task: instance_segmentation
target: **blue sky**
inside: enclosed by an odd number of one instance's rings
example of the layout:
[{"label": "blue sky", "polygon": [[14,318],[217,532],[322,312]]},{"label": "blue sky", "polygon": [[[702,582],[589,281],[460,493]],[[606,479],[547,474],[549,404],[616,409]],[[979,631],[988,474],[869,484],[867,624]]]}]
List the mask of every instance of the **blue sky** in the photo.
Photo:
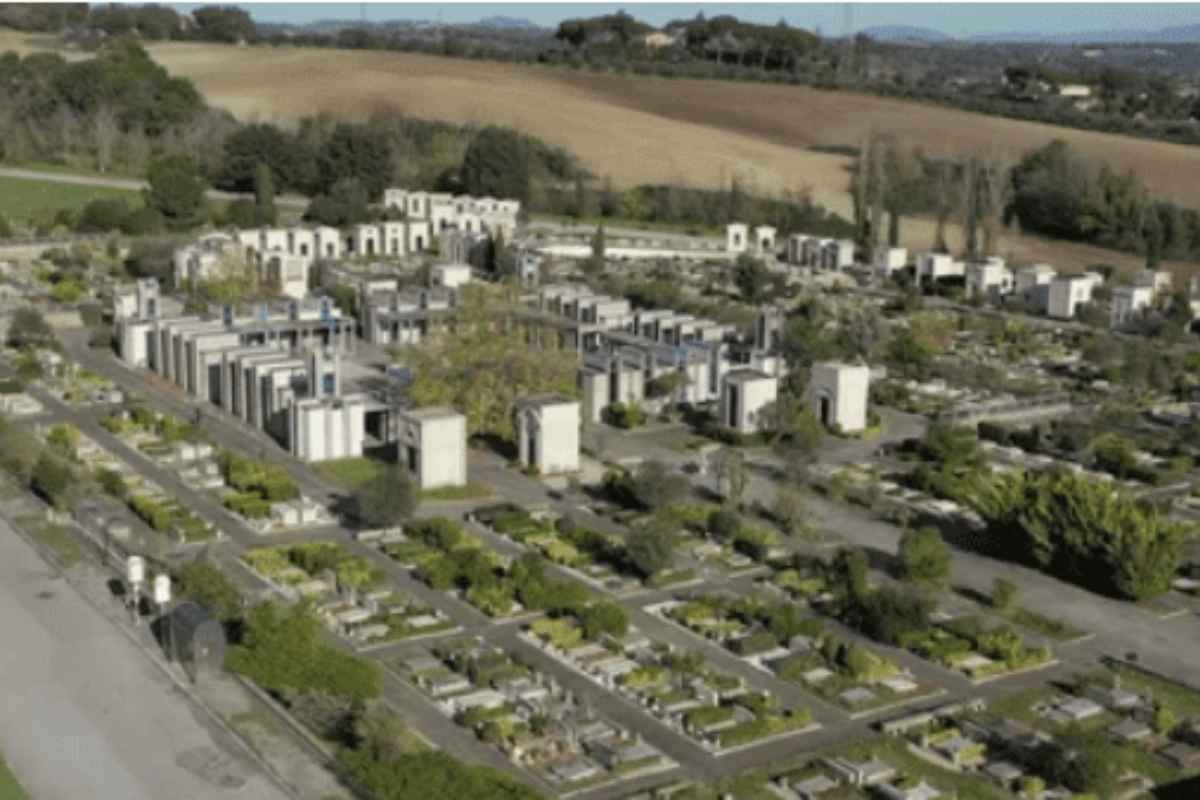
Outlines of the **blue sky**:
[{"label": "blue sky", "polygon": [[[855,31],[870,26],[900,24],[934,28],[954,36],[1021,31],[1052,33],[1117,29],[1150,30],[1177,25],[1200,24],[1200,5],[1189,3],[860,3],[853,6],[852,26]],[[487,16],[500,15],[524,18],[552,27],[564,18],[609,13],[622,9],[649,23],[658,25],[677,18],[692,16],[702,9],[707,16],[729,13],[747,20],[775,23],[782,17],[790,24],[837,36],[845,31],[845,5],[838,3],[754,3],[740,4],[718,3],[446,3],[367,3],[367,20],[408,19],[441,20],[446,23],[471,22]],[[238,3],[260,21],[300,23],[322,19],[358,19],[361,7],[359,3]],[[203,4],[173,4],[181,10],[190,10]]]}]

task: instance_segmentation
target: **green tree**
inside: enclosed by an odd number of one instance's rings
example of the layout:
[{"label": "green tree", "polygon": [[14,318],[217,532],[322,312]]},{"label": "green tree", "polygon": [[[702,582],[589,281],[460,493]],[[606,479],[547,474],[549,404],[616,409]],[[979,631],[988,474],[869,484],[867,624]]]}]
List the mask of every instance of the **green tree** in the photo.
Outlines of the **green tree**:
[{"label": "green tree", "polygon": [[148,188],[144,190],[144,198],[147,206],[162,214],[170,228],[184,230],[194,227],[202,222],[206,213],[206,193],[207,185],[195,160],[189,155],[176,154],[161,157],[151,162],[147,171]]},{"label": "green tree", "polygon": [[70,510],[74,502],[76,486],[76,475],[68,462],[48,452],[43,452],[33,468],[31,479],[32,488],[56,508],[62,510]]},{"label": "green tree", "polygon": [[993,581],[991,593],[991,603],[994,608],[1002,613],[1011,610],[1015,604],[1019,589],[1016,583],[1003,578],[997,578]]},{"label": "green tree", "polygon": [[23,485],[30,482],[35,466],[39,461],[42,449],[41,444],[31,430],[25,424],[16,424],[4,418],[0,418],[0,468],[7,472]]},{"label": "green tree", "polygon": [[942,586],[949,580],[952,555],[936,527],[926,526],[913,530],[904,531],[899,544],[899,555],[901,566],[901,575],[906,580],[930,586]]},{"label": "green tree", "polygon": [[412,369],[415,376],[407,391],[409,400],[414,406],[449,405],[467,417],[468,436],[488,434],[510,441],[515,440],[516,411],[522,398],[542,394],[577,396],[578,355],[573,348],[561,348],[556,337],[548,337],[545,347],[530,347],[526,324],[513,324],[518,319],[528,320],[509,287],[473,285],[460,288],[458,303],[447,319],[447,325],[427,335],[419,347],[404,348],[396,351]]},{"label": "green tree", "polygon": [[381,196],[391,176],[385,166],[391,161],[392,147],[389,139],[384,131],[370,126],[361,126],[348,123],[338,123],[329,137],[319,148],[316,158],[320,187],[323,193],[329,193],[338,182],[346,180],[356,181],[365,193],[367,202],[377,201]]},{"label": "green tree", "polygon": [[721,508],[710,512],[706,522],[706,528],[711,535],[720,541],[731,542],[741,530],[742,524],[740,515],[734,510],[727,508]]},{"label": "green tree", "polygon": [[8,341],[9,345],[16,348],[37,347],[53,347],[58,343],[53,330],[39,310],[30,306],[24,305],[14,310],[8,332]]},{"label": "green tree", "polygon": [[782,486],[777,489],[774,503],[771,510],[772,515],[786,535],[791,537],[814,538],[817,531],[813,523],[811,514],[808,509],[803,495],[798,489]]},{"label": "green tree", "polygon": [[493,126],[488,126],[479,131],[470,142],[464,155],[460,172],[460,180],[465,190],[471,194],[516,199],[527,205],[530,199],[534,162],[528,140],[514,130]]},{"label": "green tree", "polygon": [[935,423],[930,426],[922,443],[922,456],[946,468],[953,469],[972,465],[978,462],[978,437],[973,429],[963,426],[955,426],[944,423]]},{"label": "green tree", "polygon": [[1155,712],[1154,721],[1154,727],[1156,732],[1164,736],[1168,735],[1175,729],[1178,724],[1178,720],[1177,716],[1171,708],[1160,704]]},{"label": "green tree", "polygon": [[647,524],[629,533],[626,539],[626,551],[630,564],[644,577],[649,578],[669,566],[673,559],[674,540],[669,532],[661,525]]},{"label": "green tree", "polygon": [[415,511],[418,501],[416,488],[407,472],[396,465],[389,465],[356,492],[354,502],[355,516],[360,523],[368,527],[379,528],[396,526],[409,519]]},{"label": "green tree", "polygon": [[79,430],[73,425],[69,423],[59,423],[51,426],[46,436],[47,445],[58,455],[68,459],[74,460],[76,456],[76,450],[81,437]]},{"label": "green tree", "polygon": [[686,478],[661,461],[652,459],[639,466],[634,476],[633,491],[638,503],[648,510],[656,511],[681,502],[690,491],[690,484]]},{"label": "green tree", "polygon": [[590,275],[597,276],[603,273],[606,267],[606,234],[603,224],[599,224],[591,239],[591,254],[582,267]]},{"label": "green tree", "polygon": [[277,217],[274,182],[270,168],[264,163],[260,162],[256,168],[254,185],[255,203],[255,227],[274,226]]},{"label": "green tree", "polygon": [[442,751],[426,751],[402,755],[388,759],[377,759],[369,750],[344,748],[337,756],[338,772],[357,794],[367,800],[417,800],[437,798],[476,798],[480,800],[542,800],[542,796],[530,788],[491,768],[467,766]]},{"label": "green tree", "polygon": [[335,181],[326,192],[315,197],[311,200],[304,214],[304,220],[311,222],[338,227],[356,223],[366,222],[370,216],[369,205],[369,194],[365,184],[356,177],[345,177]]},{"label": "green tree", "polygon": [[837,552],[831,564],[831,571],[835,578],[833,583],[836,588],[847,593],[848,597],[855,602],[867,595],[869,567],[865,554],[858,548],[843,548]]},{"label": "green tree", "polygon": [[321,635],[321,624],[306,603],[284,608],[267,601],[255,607],[246,617],[243,641],[228,654],[228,667],[244,675],[266,690],[274,692],[317,690],[353,701],[363,701],[380,695],[380,673],[374,662],[342,652],[323,642]]},{"label": "green tree", "polygon": [[624,608],[614,602],[600,601],[585,607],[577,614],[584,631],[584,637],[592,642],[604,635],[616,637],[621,637],[625,635],[628,629],[628,616]]},{"label": "green tree", "polygon": [[177,574],[178,596],[194,602],[208,610],[213,616],[222,621],[228,623],[239,619],[242,613],[242,594],[221,568],[208,558],[202,555],[189,561],[180,568]]},{"label": "green tree", "polygon": [[734,282],[742,296],[744,301],[751,304],[759,304],[765,299],[775,282],[774,276],[762,261],[747,254],[742,254],[737,259],[734,270]]},{"label": "green tree", "polygon": [[723,448],[714,455],[714,473],[717,479],[718,485],[729,503],[736,508],[740,507],[749,480],[749,476],[744,456],[741,451],[731,448]]}]

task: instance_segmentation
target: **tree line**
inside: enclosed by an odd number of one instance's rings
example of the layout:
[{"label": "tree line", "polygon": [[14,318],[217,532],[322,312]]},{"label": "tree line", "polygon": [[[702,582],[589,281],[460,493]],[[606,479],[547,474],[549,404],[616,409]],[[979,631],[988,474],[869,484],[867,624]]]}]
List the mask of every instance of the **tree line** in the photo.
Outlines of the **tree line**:
[{"label": "tree line", "polygon": [[257,35],[256,26],[248,12],[234,6],[204,6],[189,13],[182,13],[169,6],[153,4],[122,4],[90,5],[86,3],[47,4],[37,3],[7,3],[0,6],[0,26],[31,32],[64,32],[91,30],[113,37],[134,34],[145,40],[185,40],[226,42],[253,41]]}]

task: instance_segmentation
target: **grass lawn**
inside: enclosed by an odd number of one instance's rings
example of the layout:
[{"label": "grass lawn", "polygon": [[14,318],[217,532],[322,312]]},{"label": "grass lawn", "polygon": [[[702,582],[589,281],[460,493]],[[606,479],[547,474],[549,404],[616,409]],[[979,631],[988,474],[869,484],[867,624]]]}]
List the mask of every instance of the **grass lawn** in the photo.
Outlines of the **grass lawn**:
[{"label": "grass lawn", "polygon": [[65,209],[74,211],[80,209],[92,200],[103,198],[123,198],[136,203],[140,197],[138,192],[107,187],[87,186],[49,181],[7,177],[0,177],[0,214],[14,222],[27,221],[38,212]]},{"label": "grass lawn", "polygon": [[82,560],[84,554],[82,546],[74,534],[67,528],[49,523],[38,515],[29,515],[17,519],[16,524],[29,536],[52,551],[64,568],[69,568]]},{"label": "grass lawn", "polygon": [[4,761],[3,757],[0,755],[0,800],[29,800],[29,797],[16,780]]},{"label": "grass lawn", "polygon": [[1023,607],[1016,607],[1002,614],[1005,618],[1019,626],[1023,627],[1057,642],[1071,641],[1087,635],[1085,631],[1073,627],[1060,620],[1055,619]]},{"label": "grass lawn", "polygon": [[139,176],[112,172],[105,173],[92,168],[47,162],[32,161],[20,163],[4,165],[12,168],[54,174],[75,175],[108,178],[126,180],[140,180]]},{"label": "grass lawn", "polygon": [[368,483],[382,472],[387,465],[382,461],[366,457],[351,457],[320,462],[316,466],[316,470],[327,478],[351,489],[356,489]]},{"label": "grass lawn", "polygon": [[464,486],[445,487],[423,491],[420,496],[426,500],[443,501],[466,500],[491,497],[493,493],[492,488],[484,484],[474,483],[469,483]]}]

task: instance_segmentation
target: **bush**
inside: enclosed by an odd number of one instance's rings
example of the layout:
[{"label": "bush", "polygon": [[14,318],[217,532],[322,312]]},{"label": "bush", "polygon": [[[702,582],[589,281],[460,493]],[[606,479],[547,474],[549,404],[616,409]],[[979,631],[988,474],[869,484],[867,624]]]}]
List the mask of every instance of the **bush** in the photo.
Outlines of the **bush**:
[{"label": "bush", "polygon": [[634,429],[645,424],[647,416],[639,404],[628,404],[618,401],[607,406],[604,410],[604,420],[609,424],[622,429]]},{"label": "bush", "polygon": [[740,515],[730,509],[720,509],[710,513],[707,522],[707,528],[710,534],[721,541],[732,541],[741,529],[742,524]]}]

